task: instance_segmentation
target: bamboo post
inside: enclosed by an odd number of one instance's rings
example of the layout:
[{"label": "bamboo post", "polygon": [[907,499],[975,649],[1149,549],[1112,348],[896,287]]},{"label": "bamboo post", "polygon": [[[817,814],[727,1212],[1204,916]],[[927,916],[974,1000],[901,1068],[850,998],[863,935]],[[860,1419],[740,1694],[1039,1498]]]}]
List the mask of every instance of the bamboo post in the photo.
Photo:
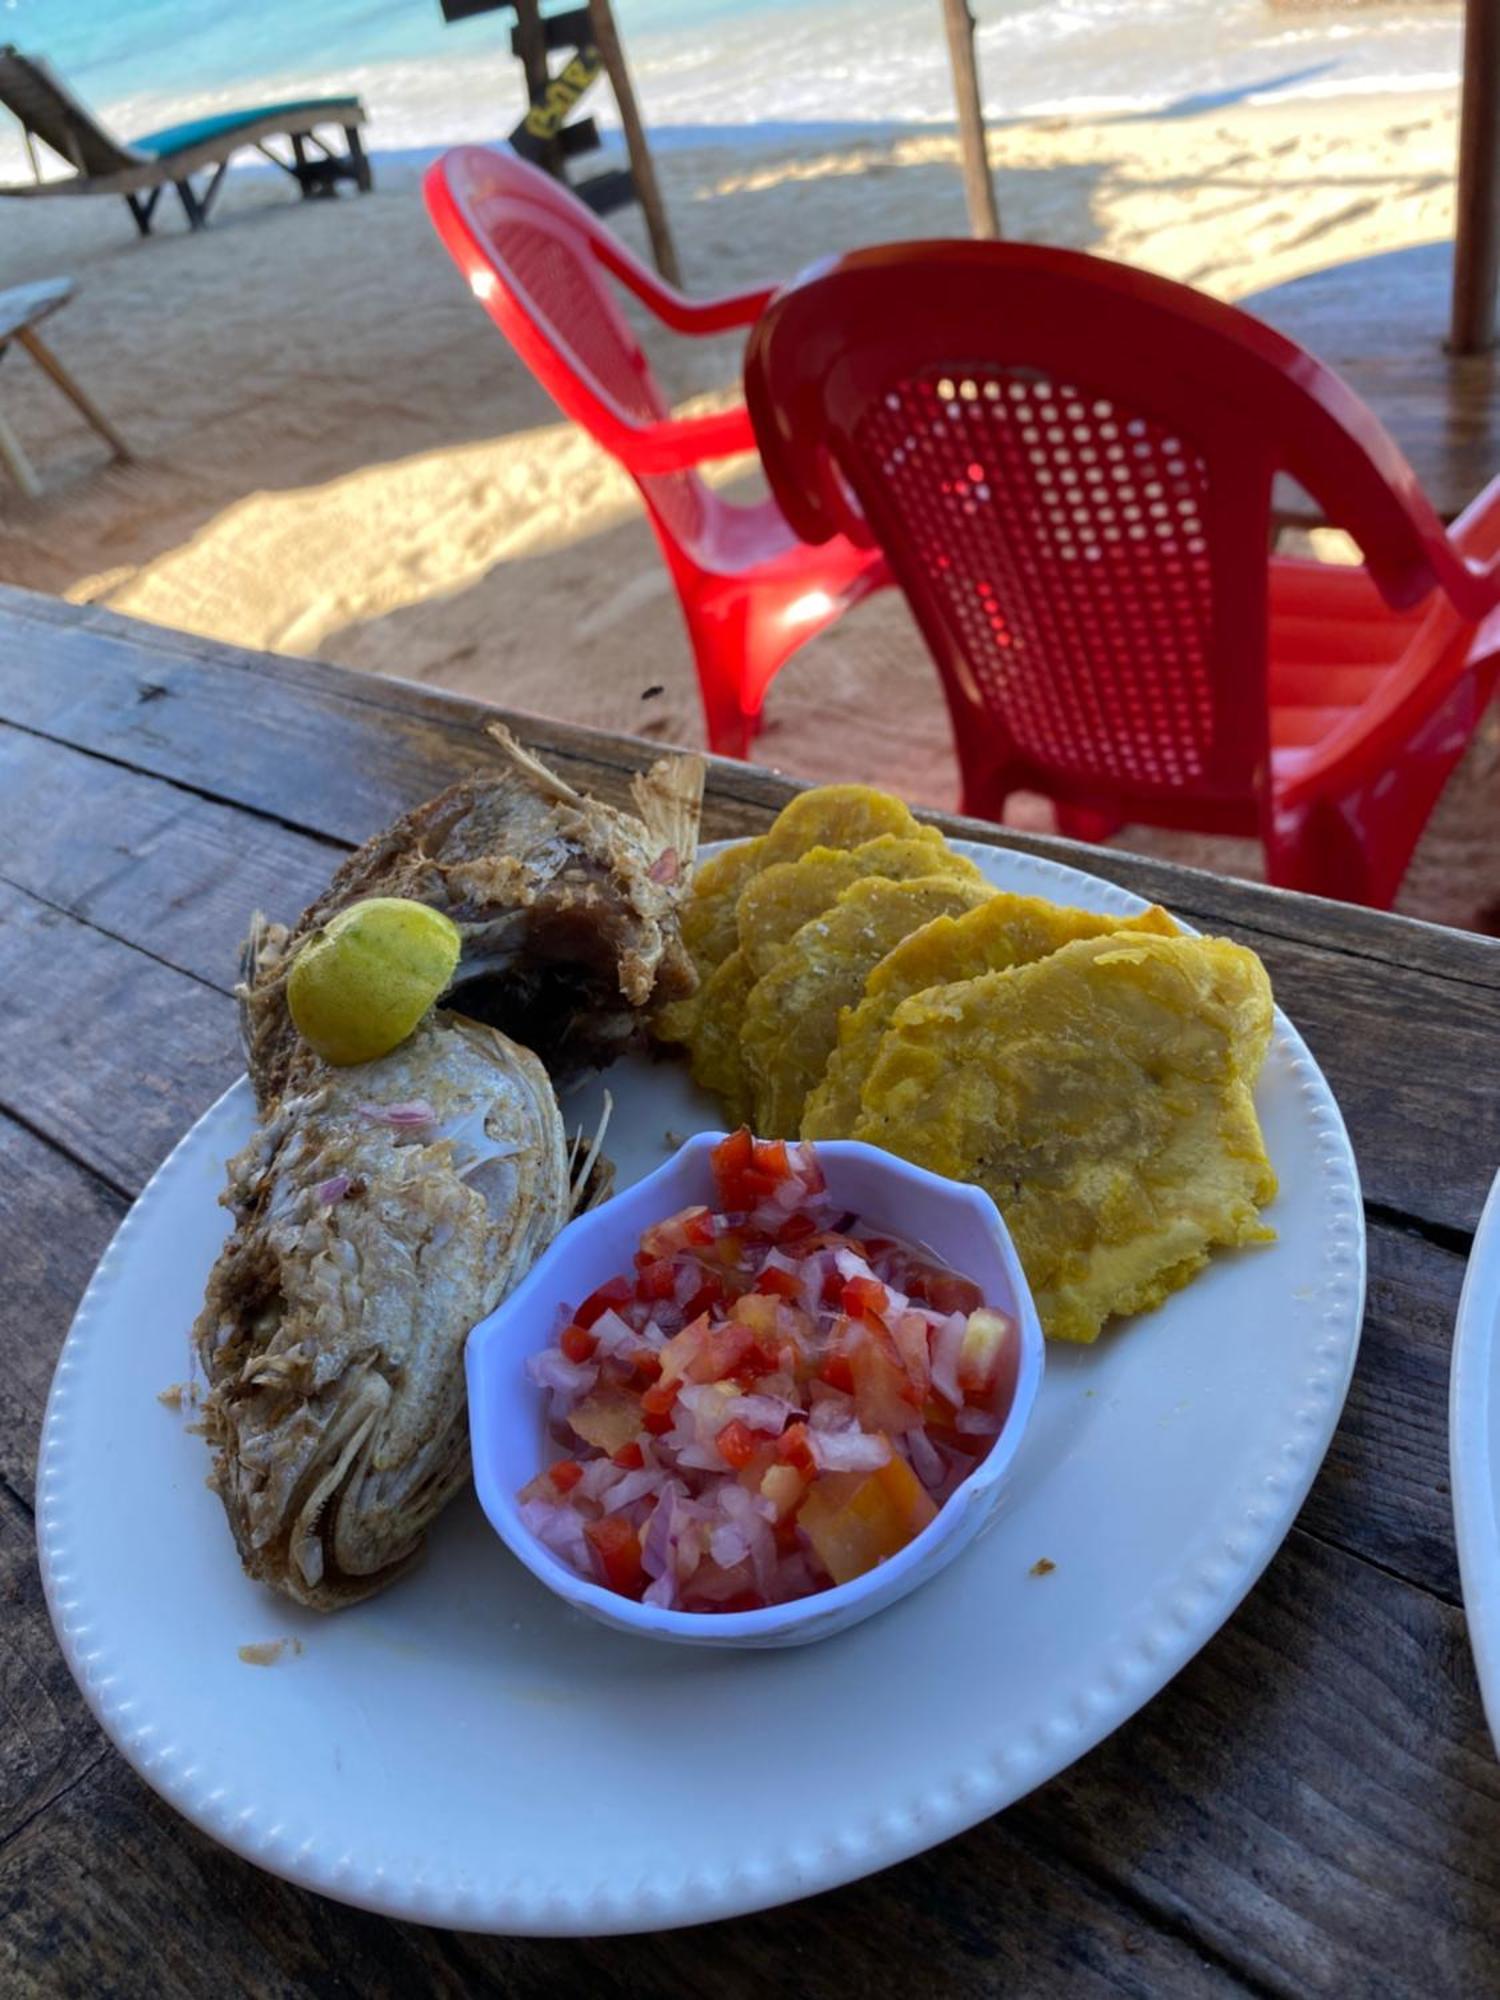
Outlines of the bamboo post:
[{"label": "bamboo post", "polygon": [[975,21],[967,0],[942,0],[955,88],[965,191],[972,235],[979,238],[998,238],[1002,232],[987,155],[987,140],[974,44]]},{"label": "bamboo post", "polygon": [[609,0],[588,0],[593,38],[611,83],[620,113],[633,181],[644,214],[655,263],[665,281],[681,289],[680,269],[650,151]]},{"label": "bamboo post", "polygon": [[1478,353],[1494,345],[1497,281],[1500,277],[1500,111],[1500,0],[1466,0],[1450,347],[1457,354]]}]

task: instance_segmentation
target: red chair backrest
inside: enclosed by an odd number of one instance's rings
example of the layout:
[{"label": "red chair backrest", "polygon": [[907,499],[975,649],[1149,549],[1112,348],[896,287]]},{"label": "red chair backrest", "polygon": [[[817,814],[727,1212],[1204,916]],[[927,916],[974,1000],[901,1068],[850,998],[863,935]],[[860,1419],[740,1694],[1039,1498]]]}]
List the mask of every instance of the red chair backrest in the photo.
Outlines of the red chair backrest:
[{"label": "red chair backrest", "polygon": [[1290,471],[1361,544],[1379,588],[1397,606],[1419,601],[1436,583],[1472,585],[1395,446],[1349,390],[1312,358],[1251,318],[1178,285],[1076,253],[1021,245],[956,242],[889,246],[815,268],[774,300],[753,332],[746,359],[747,400],[771,486],[797,533],[816,542],[837,531],[881,543],[923,629],[961,726],[968,711],[1009,780],[1085,800],[1196,796],[1226,802],[1262,795],[1268,767],[1267,596],[1271,483],[1276,470]]},{"label": "red chair backrest", "polygon": [[[663,420],[671,413],[640,344],[619,305],[608,271],[623,255],[590,210],[547,174],[512,153],[465,145],[448,151],[427,176],[426,195],[432,220],[487,311],[558,406],[612,452],[620,431]],[[694,473],[635,475],[646,497],[677,537],[690,540],[704,524],[703,488]]]}]

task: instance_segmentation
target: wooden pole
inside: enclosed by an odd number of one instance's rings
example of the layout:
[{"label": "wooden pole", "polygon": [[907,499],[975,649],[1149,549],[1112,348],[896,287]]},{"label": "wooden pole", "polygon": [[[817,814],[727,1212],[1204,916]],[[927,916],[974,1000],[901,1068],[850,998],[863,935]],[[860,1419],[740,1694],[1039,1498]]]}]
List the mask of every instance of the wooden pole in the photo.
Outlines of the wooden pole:
[{"label": "wooden pole", "polygon": [[649,147],[609,0],[589,0],[589,11],[594,41],[609,77],[618,106],[636,192],[645,217],[654,260],[664,280],[680,290],[682,282],[680,269]]},{"label": "wooden pole", "polygon": [[1460,355],[1480,352],[1494,345],[1497,282],[1500,278],[1500,0],[1466,0],[1450,348]]},{"label": "wooden pole", "polygon": [[972,234],[979,238],[998,238],[1002,232],[987,155],[987,140],[974,44],[975,22],[967,0],[942,0],[955,88],[966,200]]},{"label": "wooden pole", "polygon": [[[517,43],[522,63],[529,104],[536,105],[545,101],[549,78],[545,31],[541,17],[539,0],[513,0],[517,23]],[[555,137],[545,142],[540,163],[556,178],[566,181],[560,142]]]}]

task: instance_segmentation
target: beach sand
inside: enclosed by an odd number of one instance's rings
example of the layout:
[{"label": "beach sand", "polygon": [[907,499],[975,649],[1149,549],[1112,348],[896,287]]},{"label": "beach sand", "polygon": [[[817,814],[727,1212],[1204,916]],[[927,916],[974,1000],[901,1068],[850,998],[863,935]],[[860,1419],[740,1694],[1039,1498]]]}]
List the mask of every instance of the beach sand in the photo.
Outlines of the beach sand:
[{"label": "beach sand", "polygon": [[[279,175],[233,174],[209,232],[189,238],[166,196],[162,234],[139,243],[122,203],[59,201],[6,207],[0,284],[71,272],[79,297],[49,329],[57,348],[132,441],[136,463],[106,468],[95,440],[19,354],[4,372],[4,410],[36,460],[46,491],[33,503],[0,486],[0,578],[216,638],[447,686],[499,704],[689,745],[702,741],[696,687],[674,597],[629,480],[553,409],[472,300],[424,219],[415,158],[382,157],[372,197],[300,204]],[[1344,259],[1441,238],[1451,230],[1456,108],[1451,97],[1386,95],[1223,109],[1187,116],[1003,125],[992,135],[997,189],[1008,234],[1119,256],[1232,298]],[[828,251],[906,236],[965,233],[953,139],[915,131],[844,146],[743,143],[663,153],[660,168],[690,290],[707,294],[783,277]],[[870,779],[928,804],[953,805],[957,791],[947,714],[904,605],[884,592],[796,656],[772,688],[758,757],[799,776]],[[1424,839],[1400,907],[1440,921],[1473,924],[1500,889],[1500,725],[1493,710]],[[735,393],[738,344],[650,338],[649,349],[674,400],[699,407]],[[1255,847],[1128,830],[1119,843],[1253,874]],[[640,216],[627,210],[617,225],[640,248]],[[752,492],[744,466],[720,474]]]}]

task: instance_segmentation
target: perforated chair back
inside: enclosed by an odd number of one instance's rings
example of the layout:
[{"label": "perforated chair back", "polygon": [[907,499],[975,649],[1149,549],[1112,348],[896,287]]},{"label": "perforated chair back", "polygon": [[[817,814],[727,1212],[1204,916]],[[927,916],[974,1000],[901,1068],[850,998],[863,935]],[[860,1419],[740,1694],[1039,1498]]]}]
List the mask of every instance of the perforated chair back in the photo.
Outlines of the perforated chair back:
[{"label": "perforated chair back", "polygon": [[746,359],[746,397],[773,492],[798,533],[811,541],[837,531],[878,541],[909,600],[945,682],[970,795],[1032,785],[1061,800],[1126,812],[1132,803],[1189,798],[1245,811],[1251,831],[1268,774],[1267,590],[1271,487],[1277,470],[1290,470],[1358,540],[1389,603],[1413,604],[1442,579],[1472,586],[1393,442],[1336,377],[1268,328],[1184,287],[1075,253],[1010,244],[928,243],[863,251],[814,270],[776,297],[754,331]]}]

